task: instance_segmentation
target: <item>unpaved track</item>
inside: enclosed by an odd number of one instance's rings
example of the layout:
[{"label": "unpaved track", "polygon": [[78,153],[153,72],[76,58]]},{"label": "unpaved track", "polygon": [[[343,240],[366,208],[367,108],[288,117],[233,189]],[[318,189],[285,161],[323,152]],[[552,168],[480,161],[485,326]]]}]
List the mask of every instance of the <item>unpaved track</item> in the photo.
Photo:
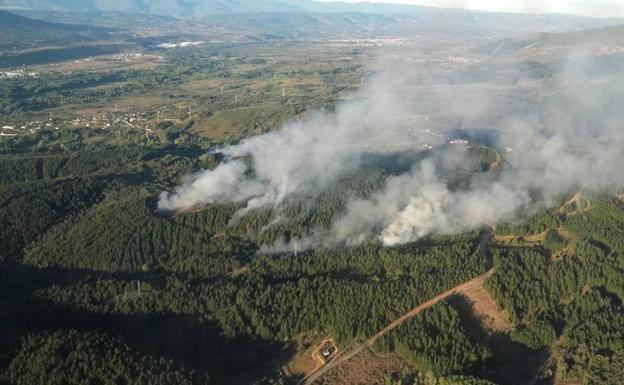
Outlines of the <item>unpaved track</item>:
[{"label": "unpaved track", "polygon": [[313,373],[319,370],[325,363],[319,356],[320,350],[327,342],[331,342],[334,347],[336,350],[336,356],[339,352],[338,349],[332,338],[327,338],[322,341],[317,346],[313,351],[312,353],[312,357],[315,363],[315,368],[310,372]]},{"label": "unpaved track", "polygon": [[426,309],[431,307],[449,297],[470,289],[481,284],[494,273],[495,269],[493,268],[485,273],[438,295],[420,304],[389,324],[367,340],[351,349],[344,349],[342,353],[337,355],[325,365],[317,370],[310,373],[303,381],[303,385],[310,385],[328,371],[353,357],[366,348],[372,347],[378,339],[404,322],[418,314]]}]

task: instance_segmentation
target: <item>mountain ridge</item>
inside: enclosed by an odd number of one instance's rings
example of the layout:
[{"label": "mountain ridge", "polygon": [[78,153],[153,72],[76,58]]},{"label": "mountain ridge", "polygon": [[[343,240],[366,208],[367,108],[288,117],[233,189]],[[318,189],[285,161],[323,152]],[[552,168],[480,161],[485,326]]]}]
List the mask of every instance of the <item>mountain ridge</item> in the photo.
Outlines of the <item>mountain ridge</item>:
[{"label": "mountain ridge", "polygon": [[119,31],[109,28],[89,26],[77,24],[68,24],[54,23],[25,17],[6,11],[0,10],[0,50],[6,50],[32,48],[42,45],[49,44],[62,44],[73,40],[90,41],[110,38],[111,33],[119,33]]},{"label": "mountain ridge", "polygon": [[[428,10],[435,10],[454,11],[468,13],[484,13],[485,11],[464,10],[432,7],[428,6],[388,3],[376,3],[367,1],[352,3],[342,1],[328,2],[313,0],[0,0],[0,9],[19,11],[30,10],[94,12],[122,12],[143,13],[180,18],[199,18],[214,15],[236,13],[275,12],[301,12],[334,13],[355,12],[389,14],[414,14]],[[564,16],[581,18],[581,16],[566,15]]]}]

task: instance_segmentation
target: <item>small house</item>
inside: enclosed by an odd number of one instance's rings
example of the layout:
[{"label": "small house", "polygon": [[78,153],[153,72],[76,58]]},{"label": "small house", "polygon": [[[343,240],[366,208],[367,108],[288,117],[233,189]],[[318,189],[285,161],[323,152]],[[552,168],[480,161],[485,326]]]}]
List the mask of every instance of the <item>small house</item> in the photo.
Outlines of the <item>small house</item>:
[{"label": "small house", "polygon": [[324,358],[328,358],[334,352],[335,348],[330,346],[322,350],[321,353],[323,357]]}]

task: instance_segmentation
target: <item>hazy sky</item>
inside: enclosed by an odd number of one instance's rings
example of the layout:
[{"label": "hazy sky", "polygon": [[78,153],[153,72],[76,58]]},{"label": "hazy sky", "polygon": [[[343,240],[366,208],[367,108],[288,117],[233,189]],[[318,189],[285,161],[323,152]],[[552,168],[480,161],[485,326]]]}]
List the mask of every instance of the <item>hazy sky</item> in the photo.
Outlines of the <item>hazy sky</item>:
[{"label": "hazy sky", "polygon": [[[473,9],[491,11],[501,11],[535,13],[540,13],[553,12],[575,14],[587,16],[604,17],[624,17],[624,0],[510,0],[371,0],[371,2],[399,3],[432,6],[450,8],[456,8]],[[348,2],[357,2],[360,0],[341,0]]]}]

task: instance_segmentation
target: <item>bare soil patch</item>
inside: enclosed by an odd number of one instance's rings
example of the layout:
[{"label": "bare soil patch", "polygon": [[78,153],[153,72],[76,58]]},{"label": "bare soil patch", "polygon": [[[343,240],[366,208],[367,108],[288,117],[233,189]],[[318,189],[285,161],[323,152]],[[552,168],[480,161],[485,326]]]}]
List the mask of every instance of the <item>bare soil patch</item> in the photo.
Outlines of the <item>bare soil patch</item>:
[{"label": "bare soil patch", "polygon": [[507,244],[513,242],[517,243],[520,245],[534,245],[542,243],[544,240],[546,235],[546,231],[542,232],[542,233],[526,235],[522,236],[516,235],[498,235],[494,236],[494,241],[501,244]]},{"label": "bare soil patch", "polygon": [[591,203],[584,207],[582,207],[582,203],[583,195],[581,191],[578,191],[567,201],[559,208],[558,213],[561,214],[568,215],[566,216],[576,215],[580,213],[586,212],[591,209]]},{"label": "bare soil patch", "polygon": [[340,366],[335,368],[324,376],[319,383],[329,385],[385,385],[387,378],[393,374],[410,372],[410,368],[408,364],[395,354],[376,354],[367,348],[362,353]]},{"label": "bare soil patch", "polygon": [[[477,285],[481,284],[496,271],[493,267],[485,273],[446,291],[422,303],[393,321],[367,340],[350,348],[346,348],[336,354],[327,364],[320,367],[307,375],[301,383],[311,385],[329,371],[343,364],[359,354],[359,353],[372,347],[378,339],[411,318],[430,307],[457,294],[462,293]],[[484,241],[488,238],[483,238]]]},{"label": "bare soil patch", "polygon": [[579,191],[575,193],[562,205],[558,211],[560,212],[558,213],[565,213],[568,209],[572,208],[572,209],[579,203],[580,203],[582,196],[581,191]]},{"label": "bare soil patch", "polygon": [[575,254],[577,245],[575,238],[569,231],[562,227],[558,227],[557,230],[558,235],[564,239],[566,243],[564,247],[552,253],[550,257],[551,261],[556,261],[562,258],[572,256]]},{"label": "bare soil patch", "polygon": [[504,309],[500,308],[485,288],[483,283],[470,288],[462,292],[469,302],[470,302],[474,316],[478,318],[486,329],[491,332],[504,332],[510,330],[512,327],[508,314]]},{"label": "bare soil patch", "polygon": [[330,346],[334,346],[334,354],[338,353],[338,349],[332,338],[328,337],[312,345],[306,349],[294,355],[290,361],[283,366],[282,370],[286,376],[296,378],[303,378],[315,371],[325,364],[320,354],[320,350]]}]

